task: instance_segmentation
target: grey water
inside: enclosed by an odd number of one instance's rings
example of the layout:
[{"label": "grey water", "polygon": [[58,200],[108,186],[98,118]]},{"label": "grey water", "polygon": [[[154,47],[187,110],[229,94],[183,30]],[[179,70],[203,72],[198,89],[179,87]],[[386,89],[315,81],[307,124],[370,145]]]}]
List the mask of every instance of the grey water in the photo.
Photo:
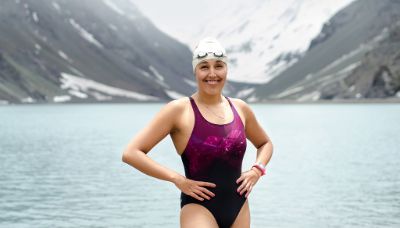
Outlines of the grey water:
[{"label": "grey water", "polygon": [[[71,105],[24,105],[0,106],[0,227],[161,227],[168,228],[179,227],[179,191],[173,184],[146,176],[120,160],[122,153],[131,138],[151,120],[164,104],[129,104]],[[249,198],[252,227],[400,227],[400,105],[396,104],[253,104],[252,108],[261,124],[270,137],[274,145],[273,157],[267,168],[267,174],[260,179]],[[148,155],[157,162],[183,174],[183,167],[170,138],[166,137]],[[247,170],[255,160],[256,150],[249,141],[242,169]]]}]

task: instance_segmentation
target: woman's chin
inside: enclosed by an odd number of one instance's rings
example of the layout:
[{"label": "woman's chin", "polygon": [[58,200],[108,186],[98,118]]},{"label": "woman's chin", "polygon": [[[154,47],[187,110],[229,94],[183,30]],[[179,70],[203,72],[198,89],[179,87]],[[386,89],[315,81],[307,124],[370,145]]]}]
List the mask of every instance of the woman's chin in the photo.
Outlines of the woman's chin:
[{"label": "woman's chin", "polygon": [[198,82],[198,91],[200,91],[205,94],[210,95],[218,95],[222,93],[225,83],[224,79],[219,81],[210,82],[202,81]]},{"label": "woman's chin", "polygon": [[222,93],[222,88],[218,87],[214,87],[216,88],[206,88],[203,90],[206,94],[211,95],[218,95]]}]

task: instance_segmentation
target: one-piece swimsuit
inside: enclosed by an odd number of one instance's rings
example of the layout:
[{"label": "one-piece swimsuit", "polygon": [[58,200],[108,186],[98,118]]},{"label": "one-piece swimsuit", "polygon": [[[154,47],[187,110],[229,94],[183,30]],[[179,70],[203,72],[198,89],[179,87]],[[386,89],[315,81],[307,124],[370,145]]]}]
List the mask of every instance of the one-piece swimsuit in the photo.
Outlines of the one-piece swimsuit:
[{"label": "one-piece swimsuit", "polygon": [[195,120],[194,127],[188,142],[181,156],[185,171],[186,177],[193,180],[210,182],[216,184],[216,188],[207,188],[216,195],[209,200],[205,199],[200,201],[188,195],[181,193],[181,208],[187,204],[194,203],[203,206],[210,211],[216,220],[220,228],[230,227],[234,222],[242,207],[245,202],[246,198],[237,192],[239,185],[235,182],[241,176],[242,163],[246,148],[246,138],[244,125],[237,111],[229,98],[225,97],[228,101],[234,117],[231,122],[224,124],[220,124],[212,123],[205,119],[199,110],[194,99],[189,97],[194,113]]}]

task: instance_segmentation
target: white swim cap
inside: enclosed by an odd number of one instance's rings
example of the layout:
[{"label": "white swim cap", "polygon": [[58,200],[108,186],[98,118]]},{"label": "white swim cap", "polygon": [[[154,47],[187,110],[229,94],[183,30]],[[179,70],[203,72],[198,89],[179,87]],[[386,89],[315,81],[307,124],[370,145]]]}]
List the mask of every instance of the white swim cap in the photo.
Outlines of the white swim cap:
[{"label": "white swim cap", "polygon": [[209,37],[207,37],[199,41],[193,52],[193,58],[192,62],[193,70],[194,71],[196,67],[201,61],[209,59],[215,59],[223,61],[226,65],[228,60],[227,57],[225,49],[222,46],[215,38]]}]

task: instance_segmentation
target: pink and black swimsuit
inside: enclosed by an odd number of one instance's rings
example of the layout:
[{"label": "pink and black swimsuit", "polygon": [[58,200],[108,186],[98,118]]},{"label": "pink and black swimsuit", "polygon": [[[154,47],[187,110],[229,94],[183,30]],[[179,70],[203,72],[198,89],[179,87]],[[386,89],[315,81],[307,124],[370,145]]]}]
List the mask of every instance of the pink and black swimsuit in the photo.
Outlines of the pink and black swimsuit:
[{"label": "pink and black swimsuit", "polygon": [[200,201],[181,192],[181,208],[185,205],[191,203],[195,203],[203,206],[209,210],[215,218],[220,228],[229,227],[233,224],[246,199],[243,194],[242,196],[236,191],[239,186],[236,181],[241,175],[242,162],[246,148],[246,138],[244,126],[240,117],[229,98],[225,97],[229,102],[234,118],[232,122],[225,124],[217,124],[207,121],[200,112],[193,98],[189,97],[195,116],[195,124],[187,145],[181,157],[184,167],[186,177],[193,180],[210,182],[216,184],[215,188],[208,189],[214,193],[216,197],[213,197],[209,200]]}]

